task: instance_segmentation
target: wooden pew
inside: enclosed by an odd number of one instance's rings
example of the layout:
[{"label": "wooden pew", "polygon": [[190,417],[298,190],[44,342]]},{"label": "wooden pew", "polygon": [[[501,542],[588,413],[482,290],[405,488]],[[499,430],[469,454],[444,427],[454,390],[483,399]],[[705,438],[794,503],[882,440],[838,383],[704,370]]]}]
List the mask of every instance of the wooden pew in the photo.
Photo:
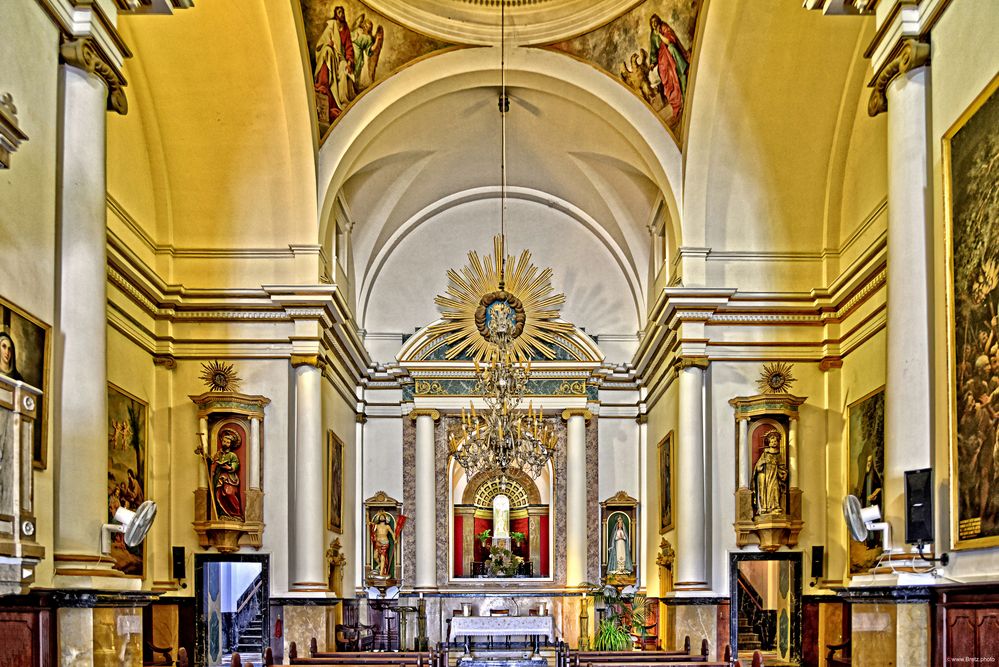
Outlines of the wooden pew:
[{"label": "wooden pew", "polygon": [[372,666],[395,667],[424,667],[430,664],[429,656],[424,653],[398,653],[388,652],[384,653],[368,652],[334,653],[325,653],[318,655],[316,639],[310,640],[310,648],[312,655],[308,657],[299,657],[297,643],[292,641],[289,646],[288,659],[288,664],[295,665],[319,665],[344,666],[348,665],[362,667]]},{"label": "wooden pew", "polygon": [[708,662],[709,648],[709,643],[707,639],[702,639],[700,654],[694,655],[689,653],[690,641],[686,636],[684,644],[686,651],[682,652],[676,651],[627,651],[621,652],[599,651],[580,651],[575,653],[571,662],[574,667],[608,667],[612,665],[637,665],[641,666],[650,665],[665,665],[672,666],[682,664],[697,664],[702,665],[717,664],[731,666],[730,647],[725,656],[724,662],[714,663]]}]

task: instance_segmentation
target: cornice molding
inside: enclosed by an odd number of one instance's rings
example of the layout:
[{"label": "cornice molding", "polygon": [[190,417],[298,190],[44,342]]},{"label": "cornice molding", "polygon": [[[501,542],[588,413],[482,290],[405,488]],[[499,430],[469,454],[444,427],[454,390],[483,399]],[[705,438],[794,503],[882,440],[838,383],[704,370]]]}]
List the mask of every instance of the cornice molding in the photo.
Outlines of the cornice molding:
[{"label": "cornice molding", "polygon": [[874,117],[886,111],[888,107],[887,87],[894,79],[928,63],[930,55],[930,45],[913,38],[909,38],[901,41],[897,49],[897,54],[891,59],[877,72],[871,85],[872,89],[868,105],[868,115]]},{"label": "cornice molding", "polygon": [[23,141],[27,141],[28,137],[20,128],[17,117],[17,110],[10,93],[3,93],[0,97],[0,169],[10,168],[11,156]]},{"label": "cornice molding", "polygon": [[128,104],[124,89],[126,82],[123,76],[93,38],[89,37],[65,40],[60,47],[60,60],[69,65],[83,70],[99,78],[104,82],[108,89],[107,102],[107,108],[123,115],[127,114]]}]

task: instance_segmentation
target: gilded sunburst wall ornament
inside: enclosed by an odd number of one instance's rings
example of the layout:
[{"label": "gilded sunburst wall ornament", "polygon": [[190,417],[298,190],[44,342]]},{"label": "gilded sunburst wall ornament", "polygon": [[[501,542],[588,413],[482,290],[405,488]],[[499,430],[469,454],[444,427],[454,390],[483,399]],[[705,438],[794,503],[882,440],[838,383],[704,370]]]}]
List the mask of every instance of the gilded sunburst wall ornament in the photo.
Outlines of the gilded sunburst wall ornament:
[{"label": "gilded sunburst wall ornament", "polygon": [[784,362],[773,362],[775,363],[765,364],[761,372],[760,377],[756,383],[761,394],[780,394],[789,393],[791,386],[796,380],[792,374],[792,365]]},{"label": "gilded sunburst wall ornament", "polygon": [[468,252],[468,264],[459,271],[448,270],[449,283],[445,294],[438,295],[435,301],[442,309],[443,322],[434,325],[427,331],[431,337],[445,334],[448,350],[444,358],[451,360],[464,354],[476,361],[488,360],[497,352],[492,340],[502,333],[508,333],[512,339],[512,351],[518,361],[528,360],[536,352],[551,360],[556,355],[547,343],[554,343],[559,335],[569,335],[572,331],[572,324],[558,321],[560,308],[565,302],[565,294],[553,294],[550,268],[541,270],[533,264],[529,250],[522,251],[519,257],[507,256],[504,272],[501,261],[504,251],[502,238],[497,235],[494,239],[494,253],[481,259],[475,251]]},{"label": "gilded sunburst wall ornament", "polygon": [[217,392],[236,391],[241,381],[232,365],[215,360],[202,365],[202,371],[200,378],[212,392]]}]

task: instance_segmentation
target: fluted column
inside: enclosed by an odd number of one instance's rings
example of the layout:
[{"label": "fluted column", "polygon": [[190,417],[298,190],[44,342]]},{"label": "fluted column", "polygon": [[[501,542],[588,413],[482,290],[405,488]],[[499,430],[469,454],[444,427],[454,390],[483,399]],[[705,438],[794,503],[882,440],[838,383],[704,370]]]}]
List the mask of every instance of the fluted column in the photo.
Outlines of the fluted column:
[{"label": "fluted column", "polygon": [[59,161],[59,213],[57,243],[58,286],[55,346],[56,394],[51,403],[54,417],[55,555],[56,574],[59,585],[88,585],[87,577],[109,573],[109,559],[100,560],[100,526],[108,520],[107,487],[108,453],[107,449],[106,184],[106,112],[108,88],[103,79],[72,60],[59,67],[61,92]]},{"label": "fluted column", "polygon": [[931,466],[932,408],[931,306],[932,252],[929,228],[932,216],[929,145],[929,67],[912,67],[912,60],[887,86],[888,186],[887,285],[888,295],[886,346],[885,441],[890,444],[885,449],[884,491],[886,520],[892,524],[893,543],[901,545],[904,532],[904,470]]},{"label": "fluted column", "polygon": [[410,414],[410,418],[416,421],[416,455],[415,460],[416,496],[415,506],[416,564],[415,588],[429,589],[436,587],[436,566],[438,558],[436,543],[436,512],[435,508],[436,490],[434,424],[440,417],[440,412],[432,409],[415,409]]},{"label": "fluted column", "polygon": [[321,390],[322,373],[317,356],[293,356],[292,363],[295,370],[295,438],[293,496],[291,506],[292,543],[289,578],[290,589],[327,591],[328,583],[324,554],[326,530],[324,514],[324,459]]},{"label": "fluted column", "polygon": [[677,534],[676,579],[674,586],[675,591],[697,591],[708,589],[706,539],[711,522],[705,511],[705,485],[706,475],[704,449],[704,376],[707,360],[702,358],[682,359],[679,371],[679,407],[677,445],[677,509],[676,530]]},{"label": "fluted column", "polygon": [[586,492],[585,422],[593,415],[585,408],[564,409],[562,416],[567,422],[567,456],[566,479],[567,491],[566,510],[566,585],[577,586],[586,580],[587,550],[587,517]]}]

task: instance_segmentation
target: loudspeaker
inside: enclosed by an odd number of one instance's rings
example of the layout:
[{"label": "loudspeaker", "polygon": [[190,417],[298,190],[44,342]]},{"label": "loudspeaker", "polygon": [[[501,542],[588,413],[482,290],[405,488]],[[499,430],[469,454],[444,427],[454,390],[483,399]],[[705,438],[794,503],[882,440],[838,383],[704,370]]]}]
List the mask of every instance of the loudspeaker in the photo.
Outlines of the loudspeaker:
[{"label": "loudspeaker", "polygon": [[905,471],[905,492],[906,510],[905,543],[932,543],[934,539],[934,532],[932,504],[932,471],[929,467],[925,469]]},{"label": "loudspeaker", "polygon": [[824,546],[818,545],[812,547],[811,558],[811,565],[810,574],[811,578],[816,579],[821,578],[823,574],[824,564]]},{"label": "loudspeaker", "polygon": [[177,580],[182,580],[186,578],[186,558],[185,547],[181,546],[172,546],[172,577]]}]

